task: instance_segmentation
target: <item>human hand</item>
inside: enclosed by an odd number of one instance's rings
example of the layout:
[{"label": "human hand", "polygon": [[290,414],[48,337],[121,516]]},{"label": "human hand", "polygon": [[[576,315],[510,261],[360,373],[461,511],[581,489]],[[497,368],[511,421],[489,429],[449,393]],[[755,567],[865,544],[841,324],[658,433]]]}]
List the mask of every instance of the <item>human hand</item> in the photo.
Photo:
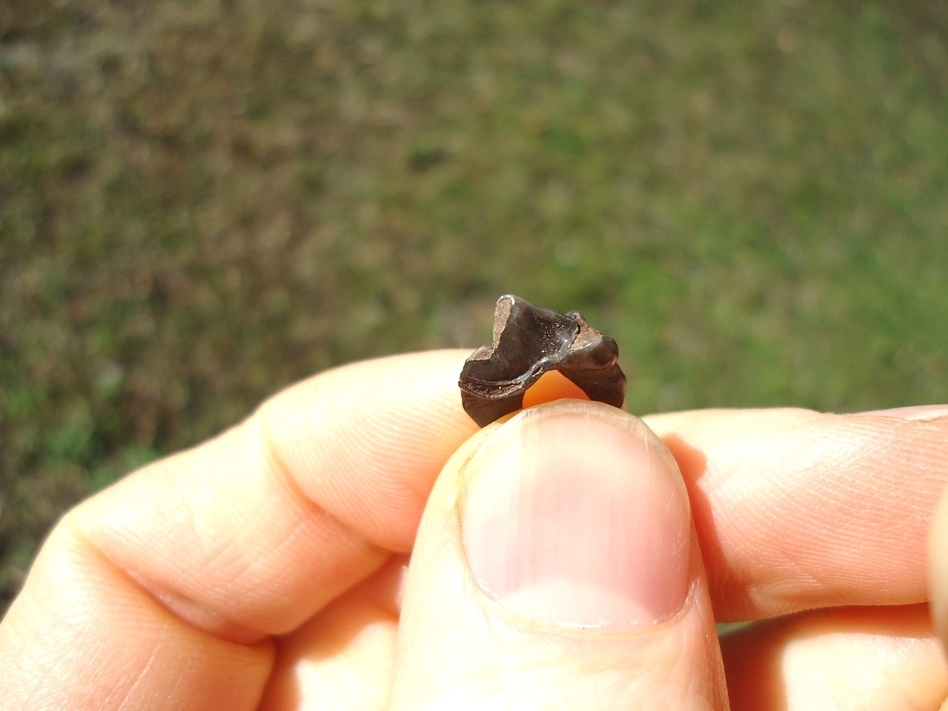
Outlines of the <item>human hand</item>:
[{"label": "human hand", "polygon": [[[437,352],[360,363],[319,375],[276,396],[249,420],[200,447],[150,465],[76,508],[55,528],[0,629],[0,708],[294,709],[299,708],[725,708],[725,672],[734,708],[936,708],[948,695],[948,680],[927,612],[924,543],[935,500],[948,478],[948,420],[911,420],[882,416],[832,416],[797,410],[696,412],[647,418],[677,459],[683,478],[660,442],[628,414],[593,403],[562,402],[528,411],[478,432],[461,409],[455,383],[465,353]],[[724,638],[722,665],[709,599],[720,619],[761,619],[797,613]],[[539,400],[570,394],[566,385],[554,382]],[[413,553],[410,574],[402,580],[408,552]]]}]

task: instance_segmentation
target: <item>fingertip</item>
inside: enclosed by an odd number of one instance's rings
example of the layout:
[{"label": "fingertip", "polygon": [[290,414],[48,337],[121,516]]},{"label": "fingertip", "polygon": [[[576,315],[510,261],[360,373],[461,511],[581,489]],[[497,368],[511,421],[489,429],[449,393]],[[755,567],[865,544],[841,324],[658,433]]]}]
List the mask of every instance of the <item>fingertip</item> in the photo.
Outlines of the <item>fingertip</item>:
[{"label": "fingertip", "polygon": [[552,407],[539,407],[523,411],[495,433],[465,466],[466,483],[460,508],[465,556],[479,585],[491,596],[527,617],[569,626],[629,629],[648,626],[671,618],[683,607],[690,585],[690,517],[687,497],[675,462],[641,421],[609,406],[569,399]]},{"label": "fingertip", "polygon": [[531,387],[524,394],[523,408],[528,408],[542,403],[549,402],[559,399],[572,399],[589,400],[588,396],[581,388],[557,371],[548,371]]}]

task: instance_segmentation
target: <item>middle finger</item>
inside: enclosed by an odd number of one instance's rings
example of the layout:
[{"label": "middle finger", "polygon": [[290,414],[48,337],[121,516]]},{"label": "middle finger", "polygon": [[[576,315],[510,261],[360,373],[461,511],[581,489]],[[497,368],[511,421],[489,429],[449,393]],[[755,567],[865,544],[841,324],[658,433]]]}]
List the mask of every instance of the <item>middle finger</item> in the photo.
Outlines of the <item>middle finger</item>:
[{"label": "middle finger", "polygon": [[948,418],[925,420],[873,415],[832,415],[797,409],[699,411],[646,417],[646,421],[660,436],[678,461],[687,485],[711,587],[713,602],[718,620],[747,620],[786,614],[817,606],[913,604],[927,599],[925,541],[938,495],[948,480]]}]

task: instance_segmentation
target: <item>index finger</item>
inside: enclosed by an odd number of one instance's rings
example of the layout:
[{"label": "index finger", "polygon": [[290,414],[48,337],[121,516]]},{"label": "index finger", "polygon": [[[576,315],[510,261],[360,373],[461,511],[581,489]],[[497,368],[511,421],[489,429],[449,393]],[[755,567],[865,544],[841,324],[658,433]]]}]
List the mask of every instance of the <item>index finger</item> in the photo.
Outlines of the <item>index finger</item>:
[{"label": "index finger", "polygon": [[826,606],[910,604],[926,601],[926,538],[938,498],[948,479],[948,417],[908,419],[911,413],[835,415],[797,409],[713,410],[645,417],[675,456],[688,487],[717,617],[721,620],[748,620]]},{"label": "index finger", "polygon": [[77,526],[114,564],[128,570],[182,616],[205,614],[204,619],[192,619],[200,627],[220,633],[223,624],[246,635],[280,634],[293,629],[337,595],[376,568],[392,552],[410,551],[421,513],[434,480],[447,458],[477,428],[461,409],[456,382],[463,354],[439,351],[363,362],[332,370],[291,387],[267,401],[246,422],[199,447],[163,461],[123,481],[76,512]]},{"label": "index finger", "polygon": [[364,362],[324,373],[276,395],[249,419],[207,443],[144,468],[77,507],[56,527],[37,559],[25,585],[0,628],[0,707],[69,708],[160,708],[255,708],[273,660],[268,636],[288,632],[382,564],[393,551],[409,551],[432,483],[450,454],[477,429],[461,408],[456,379],[466,352],[442,351]]}]

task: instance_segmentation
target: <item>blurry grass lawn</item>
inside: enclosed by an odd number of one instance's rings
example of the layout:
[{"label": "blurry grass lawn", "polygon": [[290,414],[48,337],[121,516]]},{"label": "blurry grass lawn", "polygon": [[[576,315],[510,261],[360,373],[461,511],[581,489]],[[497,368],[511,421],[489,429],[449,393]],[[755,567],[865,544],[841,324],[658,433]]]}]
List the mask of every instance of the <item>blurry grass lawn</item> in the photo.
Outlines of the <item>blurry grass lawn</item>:
[{"label": "blurry grass lawn", "polygon": [[945,4],[879,0],[727,2],[320,2],[3,0],[0,23],[0,590],[7,600],[18,588],[40,539],[64,508],[139,464],[205,437],[243,416],[263,397],[298,378],[342,362],[400,351],[485,342],[494,298],[510,291],[552,308],[580,310],[596,326],[618,338],[631,385],[628,407],[634,412],[713,406],[795,405],[841,411],[948,400],[948,14]]}]

